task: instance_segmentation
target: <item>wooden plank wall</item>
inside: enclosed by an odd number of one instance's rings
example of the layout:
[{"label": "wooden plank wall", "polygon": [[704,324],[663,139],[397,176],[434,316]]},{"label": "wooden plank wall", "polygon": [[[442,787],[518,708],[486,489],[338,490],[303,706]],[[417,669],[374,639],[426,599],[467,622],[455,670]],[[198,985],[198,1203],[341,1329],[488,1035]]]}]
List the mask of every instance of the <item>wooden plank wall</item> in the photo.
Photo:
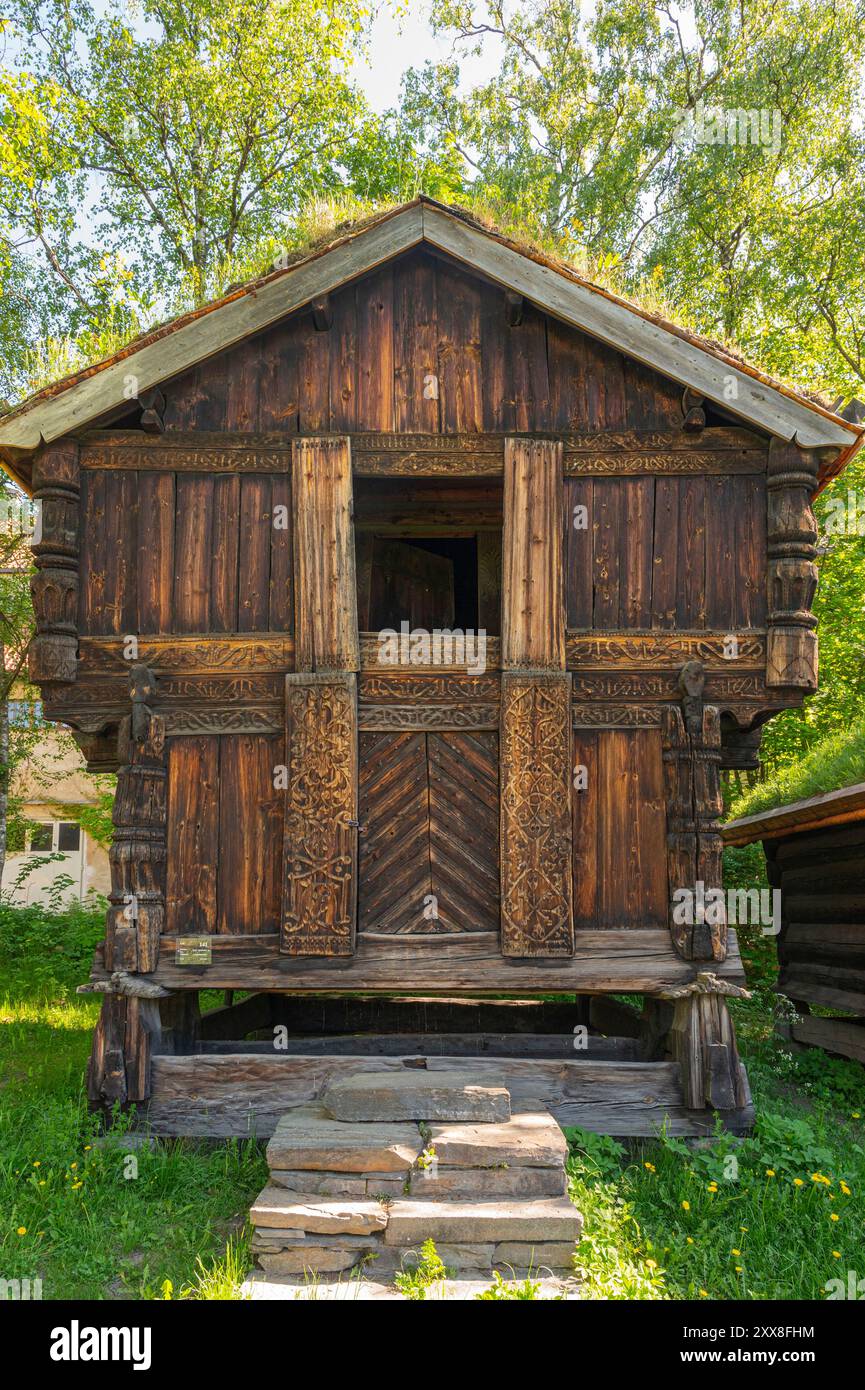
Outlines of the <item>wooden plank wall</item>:
[{"label": "wooden plank wall", "polygon": [[587,786],[573,794],[574,918],[576,930],[624,927],[664,927],[667,922],[666,818],[660,730],[654,729],[618,730],[574,730],[573,766],[586,769]]},{"label": "wooden plank wall", "polygon": [[[503,293],[426,251],[413,252],[331,296],[332,326],[318,333],[308,313],[278,325],[163,385],[167,430],[285,431],[507,432],[682,427],[681,389],[652,371],[525,306],[521,324],[508,327]],[[429,376],[437,378],[437,399],[423,390]]]},{"label": "wooden plank wall", "polygon": [[205,735],[168,739],[167,843],[166,932],[186,934],[246,934],[276,932],[279,928],[281,905],[281,858],[284,792],[274,790],[274,768],[284,761],[284,741],[280,735]]},{"label": "wooden plank wall", "polygon": [[[764,478],[756,475],[689,477],[565,478],[566,591],[568,628],[585,630],[656,629],[728,630],[763,626],[766,616],[766,495]],[[574,527],[575,507],[586,507],[588,524],[584,530]]]},{"label": "wooden plank wall", "polygon": [[82,518],[80,628],[82,635],[293,631],[292,528],[273,526],[274,507],[283,505],[291,516],[291,484],[288,475],[254,474],[216,476],[212,474],[84,469],[82,476]]}]

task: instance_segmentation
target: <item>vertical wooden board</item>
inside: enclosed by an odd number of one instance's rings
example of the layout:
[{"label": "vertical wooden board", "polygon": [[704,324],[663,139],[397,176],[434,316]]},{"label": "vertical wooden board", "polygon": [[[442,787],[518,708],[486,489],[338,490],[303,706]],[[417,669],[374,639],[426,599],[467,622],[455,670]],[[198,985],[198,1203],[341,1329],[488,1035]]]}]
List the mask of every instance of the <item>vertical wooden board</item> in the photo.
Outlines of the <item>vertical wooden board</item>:
[{"label": "vertical wooden board", "polygon": [[190,430],[196,428],[196,416],[200,392],[200,378],[201,366],[197,365],[160,386],[166,401],[163,413],[163,423],[166,432]]},{"label": "vertical wooden board", "polygon": [[291,504],[291,480],[287,474],[272,475],[271,485],[272,521],[271,538],[268,630],[276,632],[292,632],[294,627],[293,560],[293,526]]},{"label": "vertical wooden board", "polygon": [[588,630],[592,627],[593,607],[593,531],[594,483],[591,478],[565,478],[563,490],[564,510],[563,514],[564,536],[566,625],[568,629]]},{"label": "vertical wooden board", "polygon": [[574,947],[572,901],[572,782],[570,676],[563,672],[537,675],[503,672],[501,680],[500,770],[501,948],[505,957],[558,957],[571,955]]},{"label": "vertical wooden board", "polygon": [[620,559],[622,540],[625,490],[629,484],[625,479],[595,479],[593,491],[592,536],[593,627],[599,630],[617,630],[620,626]]},{"label": "vertical wooden board", "polygon": [[519,432],[550,429],[550,388],[545,318],[533,305],[525,304],[521,323],[513,327],[506,327],[510,384],[509,393],[514,401],[514,429]]},{"label": "vertical wooden board", "polygon": [[652,598],[655,478],[631,478],[624,482],[620,551],[620,628],[647,629],[651,626]]},{"label": "vertical wooden board", "polygon": [[174,615],[174,630],[180,633],[206,633],[210,626],[210,597],[214,477],[179,474],[177,478],[173,611]]},{"label": "vertical wooden board", "polygon": [[225,735],[220,743],[219,861],[217,893],[217,931],[221,933],[248,934],[279,931],[281,911],[282,811],[282,792],[275,789],[276,770],[283,762],[283,739],[277,736],[247,735]]},{"label": "vertical wooden board", "polygon": [[107,562],[110,539],[106,514],[106,471],[83,469],[81,473],[80,515],[82,519],[79,567],[79,628],[82,635],[101,635],[109,633],[111,629],[106,603],[108,597],[107,582]]},{"label": "vertical wooden board", "polygon": [[259,400],[262,369],[261,340],[260,335],[240,341],[231,349],[228,365],[224,429],[231,432],[246,433],[259,430]]},{"label": "vertical wooden board", "polygon": [[332,342],[329,331],[316,331],[311,314],[299,321],[297,329],[298,359],[298,429],[302,432],[323,431],[329,429],[330,407],[330,357]]},{"label": "vertical wooden board", "polygon": [[166,932],[182,934],[210,934],[216,931],[216,890],[219,836],[219,740],[217,736],[186,736],[168,740],[167,842],[169,848],[166,879]]},{"label": "vertical wooden board", "polygon": [[627,416],[627,407],[623,365],[624,359],[620,353],[594,339],[586,338],[587,368],[587,415],[585,427],[590,430],[616,430],[625,428]]},{"label": "vertical wooden board", "polygon": [[364,530],[355,531],[355,546],[358,604],[358,623],[360,631],[369,631],[371,586],[374,536],[372,532]]},{"label": "vertical wooden board", "polygon": [[261,374],[259,390],[259,428],[265,432],[272,431],[296,434],[298,427],[299,397],[299,321],[293,318],[275,325],[261,336]]},{"label": "vertical wooden board", "polygon": [[213,632],[232,632],[238,630],[238,560],[240,521],[240,499],[241,481],[238,475],[217,477],[213,478],[213,514],[211,576],[210,627]]},{"label": "vertical wooden board", "polygon": [[599,808],[599,744],[603,735],[596,730],[576,729],[573,735],[572,752],[573,776],[584,769],[585,788],[573,790],[573,900],[575,930],[594,928],[596,924],[599,868],[598,858]]},{"label": "vertical wooden board", "polygon": [[481,375],[481,294],[478,282],[460,271],[438,262],[436,266],[436,294],[438,337],[437,349],[440,427],[445,432],[477,433],[483,429],[482,380]]},{"label": "vertical wooden board", "polygon": [[667,629],[676,627],[677,615],[679,537],[679,479],[658,477],[656,481],[654,520],[652,600],[652,628]]},{"label": "vertical wooden board", "polygon": [[508,438],[505,442],[504,475],[504,511],[502,573],[502,669],[564,669],[564,611],[561,519],[563,502],[562,447],[559,442]]},{"label": "vertical wooden board", "polygon": [[498,932],[500,907],[499,872],[499,790],[497,734],[489,731],[470,733],[428,733],[426,737],[429,763],[429,851],[438,930]]},{"label": "vertical wooden board", "polygon": [[204,431],[222,431],[226,429],[229,383],[232,373],[231,349],[227,349],[199,364],[195,395],[194,416],[191,428]]},{"label": "vertical wooden board", "polygon": [[137,548],[138,592],[138,632],[168,634],[172,629],[172,601],[174,566],[175,510],[175,475],[171,473],[139,472],[138,477],[138,525]]},{"label": "vertical wooden board", "polygon": [[270,560],[272,537],[271,480],[268,476],[244,475],[241,480],[238,579],[238,631],[253,632],[267,630],[269,606]]},{"label": "vertical wooden board", "polygon": [[480,288],[481,380],[483,431],[498,432],[516,429],[513,397],[509,395],[510,381],[506,358],[505,338],[506,328],[504,297],[501,288],[483,283]]},{"label": "vertical wooden board", "polygon": [[627,407],[626,426],[635,429],[680,430],[683,421],[682,386],[665,378],[637,361],[623,357],[623,373]]},{"label": "vertical wooden board", "polygon": [[482,531],[477,534],[478,595],[477,627],[490,635],[499,636],[501,629],[502,572],[501,532]]},{"label": "vertical wooden board", "polygon": [[600,928],[667,924],[666,829],[659,730],[607,730],[600,735],[599,799],[599,899],[596,925]]},{"label": "vertical wooden board", "polygon": [[358,430],[388,432],[394,429],[394,272],[392,266],[387,265],[357,283],[358,343],[357,382],[357,426]]},{"label": "vertical wooden board", "polygon": [[394,267],[394,355],[395,377],[395,431],[431,433],[440,431],[440,416],[437,386],[438,378],[435,268],[429,257],[414,253],[399,260]]},{"label": "vertical wooden board", "polygon": [[765,580],[767,569],[767,545],[766,484],[764,476],[745,476],[734,479],[736,534],[739,544],[739,575],[737,591],[738,607],[734,622],[742,628],[765,626],[767,613],[767,586]]},{"label": "vertical wooden board", "polygon": [[105,523],[107,531],[105,604],[106,630],[114,634],[135,634],[137,630],[138,608],[137,590],[138,580],[137,512],[138,508],[137,475],[134,471],[118,470],[114,472],[108,471],[105,484]]},{"label": "vertical wooden board", "polygon": [[705,510],[706,480],[702,477],[688,477],[680,480],[679,491],[680,503],[678,577],[677,626],[682,629],[703,630],[706,626],[706,529]]},{"label": "vertical wooden board", "polygon": [[356,677],[352,672],[328,676],[291,674],[286,676],[286,749],[287,783],[285,802],[281,950],[291,955],[351,955],[354,949],[357,901],[358,752]]},{"label": "vertical wooden board", "polygon": [[350,449],[347,437],[296,440],[293,447],[292,504],[294,523],[296,668],[300,670],[358,670],[359,660]]},{"label": "vertical wooden board", "polygon": [[587,339],[554,319],[546,319],[546,325],[550,398],[549,415],[549,428],[569,432],[589,429],[588,384],[588,362]]},{"label": "vertical wooden board", "polygon": [[739,501],[736,484],[740,479],[724,475],[705,477],[706,573],[706,592],[705,611],[706,623],[709,629],[727,631],[736,626],[740,619],[739,584],[745,582],[747,577],[740,569],[739,539],[744,518],[736,516]]},{"label": "vertical wooden board", "polygon": [[351,432],[357,429],[358,320],[355,286],[349,285],[330,297],[332,319],[331,326],[322,336],[329,340],[329,422],[327,428],[333,432]]},{"label": "vertical wooden board", "polygon": [[427,737],[424,733],[367,733],[359,734],[359,817],[363,830],[359,843],[358,876],[358,931],[392,934],[426,934],[439,930],[437,921],[429,913],[432,885],[430,861]]}]

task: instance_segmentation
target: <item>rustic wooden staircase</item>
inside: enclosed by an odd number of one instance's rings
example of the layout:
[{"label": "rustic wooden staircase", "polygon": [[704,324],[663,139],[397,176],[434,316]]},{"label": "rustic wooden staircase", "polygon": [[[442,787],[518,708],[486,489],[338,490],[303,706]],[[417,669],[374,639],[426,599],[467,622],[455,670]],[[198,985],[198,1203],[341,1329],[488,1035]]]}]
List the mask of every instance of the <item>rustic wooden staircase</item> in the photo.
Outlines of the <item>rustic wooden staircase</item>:
[{"label": "rustic wooden staircase", "polygon": [[267,1149],[271,1180],[252,1207],[253,1245],[262,1280],[285,1282],[287,1298],[300,1281],[364,1277],[379,1284],[391,1283],[396,1272],[416,1268],[422,1244],[431,1237],[442,1260],[458,1280],[489,1280],[494,1269],[507,1276],[569,1276],[583,1219],[567,1197],[566,1138],[542,1104],[512,1104],[506,1087],[464,1074],[416,1070],[403,1073],[358,1072],[330,1083],[317,1103],[295,1108],[281,1118]]}]

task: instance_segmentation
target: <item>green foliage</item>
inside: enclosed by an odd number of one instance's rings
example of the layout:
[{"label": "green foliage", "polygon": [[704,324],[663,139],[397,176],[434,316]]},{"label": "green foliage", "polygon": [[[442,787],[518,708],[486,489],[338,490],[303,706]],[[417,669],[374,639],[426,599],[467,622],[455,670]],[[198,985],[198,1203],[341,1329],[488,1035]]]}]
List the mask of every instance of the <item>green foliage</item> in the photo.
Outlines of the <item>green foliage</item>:
[{"label": "green foliage", "polygon": [[477,1301],[538,1301],[540,1297],[541,1283],[532,1279],[530,1275],[521,1280],[509,1282],[502,1276],[498,1270],[493,1270],[493,1283],[489,1288],[475,1295]]},{"label": "green foliage", "polygon": [[413,1269],[396,1272],[394,1280],[395,1285],[409,1301],[422,1301],[426,1299],[430,1288],[440,1284],[450,1276],[450,1272],[439,1255],[433,1239],[428,1239],[422,1243],[419,1259]]},{"label": "green foliage", "polygon": [[732,805],[731,814],[736,817],[754,814],[809,797],[827,793],[865,780],[865,720],[860,718],[845,731],[829,733],[795,761],[780,767],[765,781],[757,784]]},{"label": "green foliage", "polygon": [[105,903],[75,904],[63,911],[53,912],[41,907],[16,907],[0,902],[0,976],[10,990],[46,999],[67,999],[89,975],[95,946],[105,933]]}]

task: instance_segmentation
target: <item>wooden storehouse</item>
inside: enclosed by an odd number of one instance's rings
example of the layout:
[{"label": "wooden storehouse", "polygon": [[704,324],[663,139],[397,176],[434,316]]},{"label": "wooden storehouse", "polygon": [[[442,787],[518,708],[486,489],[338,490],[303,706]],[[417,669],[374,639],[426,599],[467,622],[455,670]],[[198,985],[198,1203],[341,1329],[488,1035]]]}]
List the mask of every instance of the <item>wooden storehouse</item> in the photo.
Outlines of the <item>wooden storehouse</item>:
[{"label": "wooden storehouse", "polygon": [[[110,913],[89,986],[105,994],[89,1072],[94,1102],[136,1102],[159,1133],[267,1133],[282,1110],[314,1095],[335,1071],[420,1065],[494,1070],[519,1094],[547,1101],[560,1121],[618,1133],[701,1132],[719,1109],[731,1126],[747,1124],[750,1104],[725,998],[743,987],[735,936],[720,919],[680,921],[673,904],[721,883],[719,769],[753,762],[760,725],[816,688],[812,493],[856,451],[862,431],[728,355],[425,197],[370,221],[34,397],[0,422],[0,451],[8,469],[43,505],[33,590],[38,624],[31,665],[49,717],[70,725],[92,769],[118,769]],[[201,1016],[199,991],[226,991],[225,1006]],[[644,995],[641,1018],[608,996]]]},{"label": "wooden storehouse", "polygon": [[[777,942],[779,966],[778,990],[795,1004],[798,1016],[790,1023],[790,1035],[798,1043],[816,1045],[865,1063],[865,899],[861,893],[865,873],[865,783],[858,783],[728,822],[723,831],[724,842],[736,847],[762,841],[769,884],[780,893],[780,931]],[[812,1014],[812,1005],[823,1011]]]}]

